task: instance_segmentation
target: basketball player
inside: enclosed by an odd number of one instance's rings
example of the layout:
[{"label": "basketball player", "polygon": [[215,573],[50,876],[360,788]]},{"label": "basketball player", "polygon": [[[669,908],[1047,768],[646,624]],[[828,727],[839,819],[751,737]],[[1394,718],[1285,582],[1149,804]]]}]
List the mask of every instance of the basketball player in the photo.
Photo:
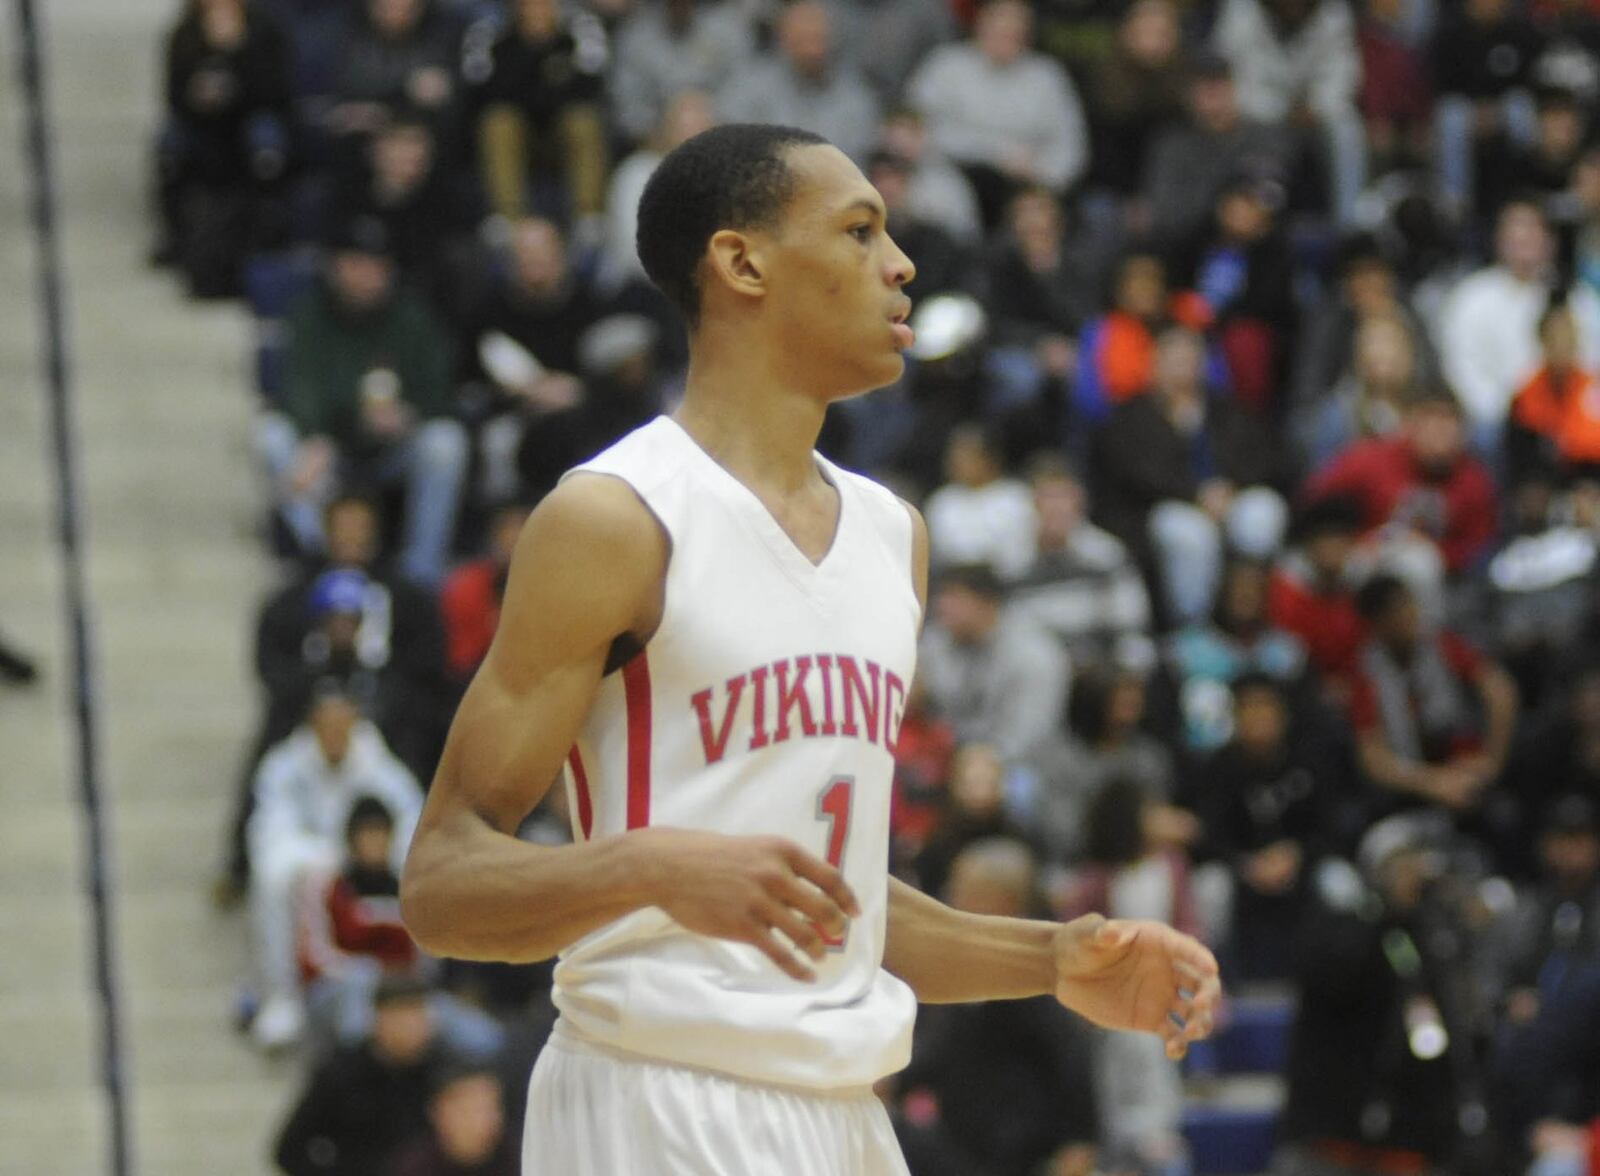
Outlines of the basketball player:
[{"label": "basketball player", "polygon": [[[883,202],[844,154],[813,135],[780,127],[727,125],[693,137],[661,162],[641,200],[637,240],[647,273],[689,320],[692,356],[683,404],[571,473],[529,518],[514,558],[497,636],[460,709],[407,861],[401,898],[406,921],[425,949],[455,957],[528,962],[561,953],[555,1000],[562,1015],[530,1083],[523,1173],[530,1176],[900,1176],[907,1170],[871,1084],[907,1064],[915,1004],[1053,995],[1098,1024],[1162,1034],[1173,1058],[1209,1030],[1218,994],[1216,962],[1201,945],[1160,924],[1086,918],[1065,925],[958,913],[886,875],[892,752],[914,667],[929,547],[921,516],[875,483],[830,464],[812,451],[828,404],[892,382],[901,372],[912,265],[885,233]],[[517,841],[516,828],[563,770],[576,842],[553,849]]]}]

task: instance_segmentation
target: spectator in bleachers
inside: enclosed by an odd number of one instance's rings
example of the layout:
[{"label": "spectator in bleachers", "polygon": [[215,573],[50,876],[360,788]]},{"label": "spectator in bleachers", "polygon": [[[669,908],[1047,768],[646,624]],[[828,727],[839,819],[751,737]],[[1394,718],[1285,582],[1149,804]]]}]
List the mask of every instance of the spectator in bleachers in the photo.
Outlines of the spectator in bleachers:
[{"label": "spectator in bleachers", "polygon": [[[1555,283],[1556,243],[1544,211],[1534,202],[1515,200],[1505,204],[1498,216],[1495,238],[1496,262],[1464,278],[1451,292],[1443,308],[1437,336],[1444,374],[1458,395],[1476,436],[1496,440],[1515,391],[1539,367],[1537,321],[1549,300]],[[1574,285],[1566,297],[1578,325],[1580,358],[1586,363],[1600,362],[1600,297],[1583,285]]]},{"label": "spectator in bleachers", "polygon": [[634,144],[643,143],[655,130],[668,104],[678,94],[689,89],[714,94],[754,53],[754,37],[744,14],[729,0],[641,0],[618,28],[609,92],[612,117],[619,132]]},{"label": "spectator in bleachers", "polygon": [[487,550],[482,558],[459,564],[445,581],[440,596],[440,611],[445,631],[448,666],[451,677],[464,688],[487,653],[496,630],[511,557],[530,508],[515,501],[496,510],[489,525]]},{"label": "spectator in bleachers", "polygon": [[[1155,802],[1137,781],[1113,776],[1092,796],[1086,816],[1086,859],[1057,903],[1057,915],[1066,919],[1093,912],[1112,918],[1153,918],[1199,935],[1186,856],[1153,835]],[[1102,1137],[1112,1162],[1147,1176],[1188,1176],[1192,1169],[1180,1128],[1183,1096],[1181,1078],[1158,1040],[1145,1035],[1099,1034],[1096,1041],[1096,1090],[1102,1118]]]},{"label": "spectator in bleachers", "polygon": [[349,814],[361,796],[375,796],[391,811],[395,822],[391,867],[398,873],[422,806],[422,794],[414,777],[388,749],[376,727],[362,718],[352,698],[335,688],[318,694],[302,727],[266,754],[256,777],[254,810],[249,821],[252,909],[265,994],[251,1030],[264,1048],[278,1048],[297,1040],[305,1025],[305,1011],[296,975],[295,924],[296,899],[309,874],[337,867]]},{"label": "spectator in bleachers", "polygon": [[1163,243],[1184,241],[1205,224],[1212,214],[1217,193],[1229,178],[1251,168],[1271,169],[1291,175],[1297,153],[1290,135],[1282,128],[1243,111],[1228,58],[1209,48],[1193,52],[1186,66],[1186,123],[1163,130],[1154,138],[1143,171],[1142,198],[1135,208],[1135,228],[1152,231]]},{"label": "spectator in bleachers", "polygon": [[959,168],[930,141],[923,116],[913,108],[904,106],[893,110],[887,115],[881,131],[881,147],[905,162],[910,170],[907,200],[909,213],[916,219],[938,225],[959,242],[974,244],[982,235],[981,215],[971,184]]},{"label": "spectator in bleachers", "polygon": [[1310,705],[1307,649],[1299,638],[1272,623],[1267,609],[1269,572],[1265,564],[1238,557],[1224,569],[1212,616],[1179,629],[1166,638],[1162,661],[1163,712],[1171,712],[1167,724],[1176,724],[1178,745],[1192,755],[1202,755],[1224,745],[1233,736],[1232,684],[1246,673],[1265,674],[1283,687],[1298,712]]},{"label": "spectator in bleachers", "polygon": [[520,1148],[507,1130],[502,1083],[495,1071],[484,1066],[459,1066],[443,1068],[435,1079],[427,1106],[427,1137],[401,1150],[384,1170],[383,1176],[518,1176]]},{"label": "spectator in bleachers", "polygon": [[825,0],[835,32],[834,43],[844,60],[862,73],[883,105],[892,105],[904,91],[905,82],[919,63],[934,49],[955,37],[959,17],[955,6],[943,0]]},{"label": "spectator in bleachers", "polygon": [[935,708],[952,723],[959,741],[992,743],[1008,762],[1023,755],[1057,725],[1066,695],[1069,665],[1053,640],[1025,617],[1004,610],[1002,585],[988,564],[965,564],[947,568],[940,574],[932,603],[932,616],[922,638],[918,673]]},{"label": "spectator in bleachers", "polygon": [[1425,163],[1429,156],[1433,98],[1424,36],[1417,34],[1415,8],[1399,0],[1361,0],[1357,21],[1357,43],[1360,56],[1361,80],[1357,102],[1365,127],[1372,175],[1381,176],[1390,171]]},{"label": "spectator in bleachers", "polygon": [[1094,315],[1092,293],[1097,285],[1094,260],[1080,245],[1069,238],[1063,205],[1047,188],[1025,187],[1012,196],[1007,209],[1005,232],[984,269],[985,305],[990,320],[990,351],[986,366],[992,384],[989,411],[1015,411],[1039,401],[1048,382],[1061,385],[1070,378],[1076,361],[1075,339],[1084,323]]},{"label": "spectator in bleachers", "polygon": [[1588,99],[1565,86],[1543,85],[1536,89],[1534,138],[1526,143],[1507,142],[1485,153],[1484,175],[1480,185],[1483,212],[1493,214],[1510,199],[1536,199],[1552,217],[1561,212],[1572,171],[1589,140]]},{"label": "spectator in bleachers", "polygon": [[1350,368],[1318,404],[1308,406],[1297,423],[1298,440],[1312,468],[1321,468],[1360,439],[1393,437],[1401,431],[1408,408],[1418,397],[1423,387],[1416,354],[1416,344],[1409,325],[1403,317],[1374,315],[1361,320],[1353,338]]},{"label": "spectator in bleachers", "polygon": [[1125,545],[1088,521],[1086,493],[1078,473],[1060,455],[1045,451],[1030,461],[1028,473],[1037,524],[1032,562],[1011,586],[1010,608],[1028,616],[1056,638],[1075,666],[1114,665],[1147,669],[1153,662],[1151,606],[1145,584]]},{"label": "spectator in bleachers", "polygon": [[1434,119],[1436,167],[1443,192],[1456,212],[1473,208],[1480,185],[1480,157],[1503,138],[1526,143],[1534,137],[1534,110],[1529,88],[1533,67],[1542,47],[1542,39],[1520,7],[1505,0],[1468,0],[1459,7],[1441,12],[1441,26],[1434,39],[1431,64],[1438,93]]},{"label": "spectator in bleachers", "polygon": [[[1486,1126],[1475,1056],[1480,1023],[1467,956],[1475,944],[1462,911],[1438,885],[1443,857],[1434,847],[1429,825],[1403,814],[1375,825],[1361,842],[1360,861],[1365,882],[1326,879],[1320,884],[1294,939],[1294,963],[1299,1000],[1289,1059],[1287,1103],[1273,1172],[1289,1176],[1368,1176],[1373,1173],[1461,1171],[1471,1160],[1462,1149]],[[1483,1166],[1481,1155],[1468,1171],[1504,1170]]]},{"label": "spectator in bleachers", "polygon": [[476,189],[451,173],[453,169],[440,159],[438,139],[430,121],[413,112],[399,110],[371,135],[358,163],[345,172],[334,200],[333,224],[346,225],[367,217],[383,224],[401,279],[413,289],[427,296],[433,309],[448,319],[466,299],[474,260],[473,237],[481,214]]},{"label": "spectator in bleachers", "polygon": [[911,683],[894,750],[895,762],[893,798],[891,807],[892,871],[902,875],[912,873],[911,864],[935,832],[945,808],[947,788],[956,747],[955,735],[949,723],[931,710],[919,676]]},{"label": "spectator in bleachers", "polygon": [[715,116],[711,98],[700,90],[683,90],[673,96],[666,106],[650,139],[620,162],[611,174],[606,201],[606,229],[601,262],[601,282],[609,290],[646,283],[643,267],[638,257],[636,240],[638,204],[648,180],[667,153],[686,140],[714,125]]},{"label": "spectator in bleachers", "polygon": [[336,241],[323,282],[296,302],[289,319],[288,376],[282,412],[267,415],[258,433],[258,443],[272,477],[285,521],[306,552],[323,549],[320,509],[341,477],[382,485],[401,484],[406,489],[405,541],[400,563],[406,574],[427,585],[437,585],[444,572],[466,467],[467,445],[463,427],[451,418],[450,349],[441,323],[420,299],[398,284],[389,236],[380,222],[364,217],[346,228]]},{"label": "spectator in bleachers", "polygon": [[1505,670],[1449,631],[1428,633],[1416,597],[1400,578],[1379,574],[1361,588],[1357,602],[1372,637],[1360,656],[1350,702],[1350,721],[1355,733],[1361,767],[1368,779],[1393,797],[1465,815],[1477,809],[1505,766],[1518,710],[1517,688]]},{"label": "spectator in bleachers", "polygon": [[1130,198],[1141,190],[1145,165],[1153,142],[1164,129],[1182,119],[1186,77],[1182,56],[1182,32],[1178,7],[1172,0],[1141,0],[1128,6],[1119,23],[1115,45],[1094,70],[1084,93],[1092,145],[1086,185],[1092,191],[1108,194],[1120,200]]},{"label": "spectator in bleachers", "polygon": [[966,172],[976,191],[985,225],[998,225],[1009,197],[1020,187],[1039,184],[1061,197],[1082,175],[1088,164],[1088,135],[1079,99],[1069,77],[1058,64],[1030,49],[1033,16],[1030,8],[1019,0],[991,0],[978,12],[972,40],[933,49],[907,83],[908,98],[925,118],[931,141]]},{"label": "spectator in bleachers", "polygon": [[289,47],[282,28],[263,7],[240,0],[190,0],[167,42],[165,69],[166,110],[157,145],[159,237],[152,255],[157,262],[177,262],[197,296],[235,294],[244,254],[264,236],[261,201],[289,164]]},{"label": "spectator in bleachers", "polygon": [[1226,544],[1259,560],[1271,557],[1281,544],[1288,512],[1278,489],[1287,483],[1287,461],[1261,424],[1225,399],[1211,396],[1205,385],[1206,354],[1204,337],[1184,326],[1166,327],[1158,339],[1153,389],[1119,404],[1098,440],[1097,468],[1102,480],[1099,507],[1106,528],[1136,550],[1152,550],[1159,563],[1169,616],[1178,623],[1194,621],[1209,612]]},{"label": "spectator in bleachers", "polygon": [[[1064,1013],[1051,996],[1025,1000],[925,1007],[919,1012],[912,1064],[895,1079],[900,1105],[899,1126],[912,1174],[958,1173],[962,1176],[1018,1176],[1022,1173],[1047,1172],[1055,1176],[1090,1176],[1098,1134],[1089,1037],[1081,1022]],[[1024,918],[1038,909],[1036,867],[1026,844],[992,835],[972,843],[955,858],[944,897],[956,910]]]},{"label": "spectator in bleachers", "polygon": [[563,12],[559,0],[512,0],[510,20],[489,49],[486,73],[473,96],[479,107],[476,131],[484,185],[493,211],[512,221],[525,216],[541,204],[535,198],[539,181],[546,180],[558,192],[554,210],[573,219],[573,224],[597,228],[603,214],[608,157],[602,105],[609,50],[605,27],[587,10]]},{"label": "spectator in bleachers", "polygon": [[1600,291],[1600,148],[1590,147],[1579,158],[1573,169],[1567,214],[1570,219],[1568,227],[1572,235],[1574,277],[1587,289]]},{"label": "spectator in bleachers", "polygon": [[1007,769],[996,747],[982,743],[964,743],[956,750],[949,766],[949,780],[940,819],[910,865],[916,886],[930,894],[941,894],[945,890],[954,862],[967,847],[985,838],[1004,837],[1026,842],[1025,832],[1007,811]]},{"label": "spectator in bleachers", "polygon": [[1600,378],[1580,360],[1578,326],[1575,316],[1565,302],[1555,298],[1539,317],[1538,330],[1543,362],[1519,388],[1512,403],[1506,434],[1507,461],[1514,485],[1540,475],[1593,480],[1600,472]]},{"label": "spectator in bleachers", "polygon": [[1552,802],[1537,822],[1540,879],[1523,891],[1511,928],[1514,938],[1510,948],[1507,1007],[1513,1023],[1531,1022],[1542,1002],[1555,997],[1571,972],[1600,968],[1600,813],[1591,797],[1573,793]]},{"label": "spectator in bleachers", "polygon": [[1007,475],[998,437],[993,431],[975,423],[956,426],[948,439],[944,465],[947,482],[927,497],[926,508],[931,562],[938,568],[985,563],[1004,581],[1020,575],[1031,561],[1037,524],[1029,491],[1023,483]]},{"label": "spectator in bleachers", "polygon": [[923,216],[912,202],[915,168],[908,160],[881,147],[873,151],[864,170],[869,182],[878,190],[886,211],[886,231],[912,261],[916,270],[914,292],[918,298],[953,291],[971,292],[982,283],[974,261],[974,252],[967,243],[954,236],[942,225]]},{"label": "spectator in bleachers", "polygon": [[1342,848],[1337,842],[1347,813],[1357,801],[1351,781],[1340,777],[1328,752],[1292,728],[1290,705],[1282,685],[1268,675],[1249,672],[1233,681],[1233,737],[1205,760],[1192,790],[1192,801],[1202,825],[1204,853],[1221,861],[1231,873],[1232,889],[1229,942],[1240,980],[1286,979],[1290,972],[1289,946],[1309,898],[1311,874],[1322,854]]},{"label": "spectator in bleachers", "polygon": [[781,9],[776,20],[775,53],[758,57],[740,67],[716,95],[716,105],[722,121],[772,123],[794,126],[820,134],[859,163],[864,163],[878,133],[880,114],[878,99],[859,71],[844,59],[837,46],[828,7],[817,0],[793,0]]},{"label": "spectator in bleachers", "polygon": [[1357,586],[1351,560],[1364,523],[1358,503],[1336,496],[1310,501],[1295,520],[1292,547],[1274,569],[1269,586],[1268,609],[1272,625],[1296,636],[1305,646],[1311,665],[1322,677],[1324,692],[1335,698],[1346,697],[1360,651],[1367,639],[1367,626],[1356,607]]},{"label": "spectator in bleachers", "polygon": [[1269,173],[1249,172],[1230,178],[1217,195],[1212,222],[1181,248],[1180,282],[1194,290],[1204,302],[1235,402],[1253,413],[1277,418],[1281,408],[1279,401],[1298,322],[1293,291],[1293,259],[1280,216],[1288,198],[1281,178]]},{"label": "spectator in bleachers", "polygon": [[1027,766],[1034,776],[1030,823],[1050,863],[1062,864],[1080,861],[1086,849],[1086,816],[1105,783],[1114,779],[1131,780],[1153,801],[1146,817],[1161,845],[1181,845],[1194,839],[1197,828],[1192,817],[1170,806],[1175,787],[1173,757],[1161,742],[1141,729],[1147,695],[1144,681],[1136,674],[1123,670],[1095,669],[1075,674],[1064,729],[1057,729],[1028,753]]},{"label": "spectator in bleachers", "polygon": [[1218,51],[1228,59],[1237,88],[1239,107],[1248,117],[1321,135],[1331,175],[1330,210],[1337,223],[1348,223],[1365,182],[1367,146],[1356,100],[1362,70],[1353,17],[1346,0],[1224,0],[1211,37]]},{"label": "spectator in bleachers", "polygon": [[[1594,663],[1592,649],[1571,674],[1567,687],[1555,706],[1524,725],[1507,776],[1520,793],[1527,830],[1538,830],[1556,801],[1567,796],[1581,796],[1593,806],[1600,807],[1600,664]],[[1525,860],[1512,864],[1525,870],[1534,863]]]},{"label": "spectator in bleachers", "polygon": [[340,47],[334,106],[328,116],[328,127],[337,135],[365,135],[379,129],[394,108],[409,107],[428,115],[440,135],[453,135],[460,97],[459,67],[462,29],[455,15],[438,0],[356,0]]},{"label": "spectator in bleachers", "polygon": [[275,1149],[276,1166],[287,1176],[387,1176],[398,1152],[426,1123],[428,1100],[435,1075],[448,1061],[439,1044],[428,1002],[429,990],[424,982],[408,977],[392,977],[380,984],[375,999],[375,1020],[370,1040],[340,1048],[316,1066],[280,1133]]}]

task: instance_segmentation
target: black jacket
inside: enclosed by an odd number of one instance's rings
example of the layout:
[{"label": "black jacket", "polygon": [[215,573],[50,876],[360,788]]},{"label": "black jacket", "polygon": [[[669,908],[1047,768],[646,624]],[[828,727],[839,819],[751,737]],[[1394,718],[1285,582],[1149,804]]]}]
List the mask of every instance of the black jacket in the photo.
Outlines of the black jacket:
[{"label": "black jacket", "polygon": [[289,1176],[387,1176],[388,1167],[399,1149],[426,1128],[430,1083],[439,1059],[431,1054],[415,1065],[396,1067],[379,1060],[366,1044],[339,1049],[317,1068],[280,1134],[275,1151],[276,1165]]}]

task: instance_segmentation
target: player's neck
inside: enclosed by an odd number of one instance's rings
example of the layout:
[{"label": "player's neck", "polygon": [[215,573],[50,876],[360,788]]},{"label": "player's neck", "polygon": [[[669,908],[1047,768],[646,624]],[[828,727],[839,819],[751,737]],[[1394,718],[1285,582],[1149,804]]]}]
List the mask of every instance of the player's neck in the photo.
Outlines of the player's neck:
[{"label": "player's neck", "polygon": [[775,371],[751,350],[731,363],[725,355],[706,356],[698,351],[691,358],[684,399],[673,417],[715,460],[745,484],[782,495],[802,491],[819,477],[812,455],[823,422],[825,403],[789,385],[786,372]]}]

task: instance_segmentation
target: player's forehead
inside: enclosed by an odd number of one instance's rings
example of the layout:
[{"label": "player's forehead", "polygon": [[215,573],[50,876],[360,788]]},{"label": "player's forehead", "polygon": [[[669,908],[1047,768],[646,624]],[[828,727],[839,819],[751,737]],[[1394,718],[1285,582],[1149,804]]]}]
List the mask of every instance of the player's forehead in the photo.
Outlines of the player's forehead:
[{"label": "player's forehead", "polygon": [[790,149],[785,161],[795,180],[795,188],[785,220],[794,223],[832,221],[856,209],[869,207],[882,212],[882,199],[854,162],[836,147],[824,144],[808,145]]}]

